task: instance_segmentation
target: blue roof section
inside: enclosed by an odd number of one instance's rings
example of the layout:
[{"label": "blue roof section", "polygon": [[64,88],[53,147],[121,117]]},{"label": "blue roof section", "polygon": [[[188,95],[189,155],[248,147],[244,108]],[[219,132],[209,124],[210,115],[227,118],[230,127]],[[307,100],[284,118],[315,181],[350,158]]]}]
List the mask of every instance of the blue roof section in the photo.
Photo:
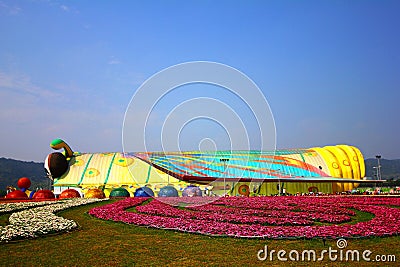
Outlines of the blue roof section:
[{"label": "blue roof section", "polygon": [[292,149],[290,150],[281,150],[273,152],[267,151],[212,151],[206,152],[202,151],[178,152],[168,152],[134,153],[134,156],[142,159],[161,169],[179,177],[188,176],[200,178],[208,178],[255,179],[268,179],[285,178],[308,177],[328,177],[329,175],[316,167],[305,162],[303,156],[298,156],[299,159],[286,157],[289,155],[299,155],[308,153],[309,151],[305,149]]}]

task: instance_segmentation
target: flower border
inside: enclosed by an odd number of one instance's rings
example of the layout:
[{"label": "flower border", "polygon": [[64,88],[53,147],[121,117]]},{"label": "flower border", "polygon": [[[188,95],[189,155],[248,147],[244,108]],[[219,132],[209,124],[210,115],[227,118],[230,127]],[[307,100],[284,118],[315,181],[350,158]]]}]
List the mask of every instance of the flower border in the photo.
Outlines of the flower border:
[{"label": "flower border", "polygon": [[[241,197],[231,197],[221,198],[203,206],[196,206],[185,208],[178,206],[186,201],[192,204],[196,202],[195,198],[188,199],[182,198],[169,198],[169,202],[174,202],[177,206],[170,206],[156,199],[140,198],[129,198],[114,203],[91,209],[89,214],[101,219],[149,227],[216,236],[224,236],[254,238],[337,238],[341,237],[352,238],[377,236],[379,237],[396,235],[400,234],[400,208],[394,208],[390,206],[400,207],[400,198],[392,197],[262,197],[249,198]],[[354,224],[346,224],[348,216],[356,215],[352,209],[374,214],[374,218],[368,221]],[[303,213],[315,221],[319,221],[317,214],[320,214],[319,218],[323,218],[331,225],[322,225],[295,223],[300,218],[295,213]],[[266,222],[259,215],[264,213],[267,219],[270,214],[274,214],[277,223]],[[283,226],[280,222],[289,216],[289,222]],[[126,209],[134,207],[136,212],[125,211]],[[247,217],[238,213],[238,212],[248,213]],[[336,219],[329,221],[329,216]],[[297,216],[290,216],[291,213]]]},{"label": "flower border", "polygon": [[20,239],[33,238],[53,233],[64,232],[69,231],[78,227],[78,224],[74,221],[57,216],[55,213],[69,208],[88,204],[105,200],[103,199],[77,199],[71,199],[56,201],[26,202],[0,204],[0,214],[5,213],[13,212],[9,218],[9,224],[5,226],[0,226],[0,242],[7,242]]}]

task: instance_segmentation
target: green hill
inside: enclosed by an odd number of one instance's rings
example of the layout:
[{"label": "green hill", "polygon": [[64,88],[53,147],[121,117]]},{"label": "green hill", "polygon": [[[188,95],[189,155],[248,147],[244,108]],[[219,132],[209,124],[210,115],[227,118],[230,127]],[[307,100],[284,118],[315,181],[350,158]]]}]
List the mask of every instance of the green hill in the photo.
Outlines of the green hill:
[{"label": "green hill", "polygon": [[[400,180],[400,159],[390,160],[385,159],[381,159],[380,162],[382,179],[385,180]],[[377,159],[367,159],[365,160],[366,170],[366,176],[376,178],[376,169],[372,168],[378,166]]]},{"label": "green hill", "polygon": [[17,188],[17,182],[19,178],[23,177],[27,177],[31,180],[32,184],[30,189],[43,188],[48,188],[49,184],[49,180],[46,176],[46,173],[44,169],[43,163],[32,162],[28,162],[11,159],[5,158],[0,158],[0,190],[5,190],[7,186],[13,186]]}]

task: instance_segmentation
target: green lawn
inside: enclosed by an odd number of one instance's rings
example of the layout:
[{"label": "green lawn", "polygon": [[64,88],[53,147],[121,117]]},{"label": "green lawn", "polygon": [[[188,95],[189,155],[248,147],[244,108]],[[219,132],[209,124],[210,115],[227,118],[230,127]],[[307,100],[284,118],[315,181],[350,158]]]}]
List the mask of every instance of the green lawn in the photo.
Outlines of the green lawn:
[{"label": "green lawn", "polygon": [[[269,261],[259,261],[257,257],[258,251],[268,245],[269,250],[273,249],[277,251],[283,249],[288,252],[292,250],[302,251],[314,249],[318,253],[327,248],[337,249],[335,240],[327,240],[325,245],[321,239],[307,240],[278,240],[244,239],[221,237],[214,237],[163,230],[152,229],[100,220],[89,216],[86,212],[92,207],[106,204],[104,203],[97,203],[89,205],[78,207],[61,212],[61,216],[74,220],[80,225],[80,229],[69,233],[59,234],[30,240],[18,241],[0,245],[0,266],[142,266],[279,266],[284,262],[278,261],[275,253],[273,262]],[[347,249],[363,251],[369,248],[373,253],[371,258],[378,254],[389,254],[396,255],[398,263],[400,259],[400,236],[385,238],[347,239]],[[348,266],[349,262],[331,262],[326,254],[325,262],[286,262],[286,265],[299,266],[321,265],[328,266]],[[382,266],[382,264],[362,262],[352,262],[352,265],[367,266]],[[368,214],[357,213],[357,221],[362,221],[372,217]],[[0,224],[4,225],[5,215],[0,217]],[[390,266],[386,261],[385,266]],[[393,262],[392,266],[397,266]]]},{"label": "green lawn", "polygon": [[0,226],[6,226],[8,223],[8,219],[10,215],[11,214],[4,214],[0,215]]}]

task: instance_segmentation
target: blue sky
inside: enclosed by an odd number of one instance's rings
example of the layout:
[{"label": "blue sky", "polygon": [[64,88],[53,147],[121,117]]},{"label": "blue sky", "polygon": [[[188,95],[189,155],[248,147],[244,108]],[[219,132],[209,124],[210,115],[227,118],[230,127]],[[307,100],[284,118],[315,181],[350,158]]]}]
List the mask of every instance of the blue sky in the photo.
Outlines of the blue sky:
[{"label": "blue sky", "polygon": [[[257,84],[268,101],[276,123],[277,148],[295,148],[319,146],[343,143],[358,146],[366,158],[379,154],[388,159],[400,158],[399,118],[400,80],[400,1],[394,1],[50,1],[10,1],[0,0],[0,156],[25,160],[42,161],[50,151],[49,142],[55,138],[63,138],[75,149],[83,152],[122,151],[121,129],[126,109],[132,96],[144,81],[163,69],[179,63],[201,60],[224,63],[243,72]],[[181,132],[188,135],[180,140],[182,149],[198,149],[200,141],[205,138],[215,139],[218,149],[226,149],[226,133],[217,125],[208,125],[210,121],[197,121]],[[193,90],[183,88],[179,97],[158,106],[158,114],[165,116],[169,110],[185,99],[208,96],[229,103],[246,120],[251,117],[226,92],[214,91],[209,87],[193,86]],[[153,123],[154,136],[161,124]],[[198,136],[190,138],[196,131]],[[158,123],[166,118],[161,116]]]}]

